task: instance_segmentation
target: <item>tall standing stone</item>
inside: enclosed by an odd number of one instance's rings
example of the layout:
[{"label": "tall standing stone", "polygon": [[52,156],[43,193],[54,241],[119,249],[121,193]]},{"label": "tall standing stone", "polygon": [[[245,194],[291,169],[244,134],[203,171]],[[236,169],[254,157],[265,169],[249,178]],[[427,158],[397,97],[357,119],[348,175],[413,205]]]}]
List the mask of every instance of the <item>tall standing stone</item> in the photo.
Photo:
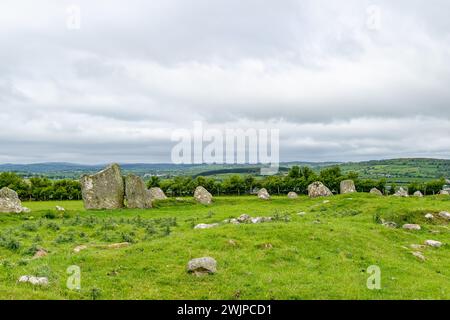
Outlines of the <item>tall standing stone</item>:
[{"label": "tall standing stone", "polygon": [[17,193],[13,190],[9,188],[5,187],[0,190],[0,212],[5,213],[20,213],[27,210],[22,206],[22,205]]},{"label": "tall standing stone", "polygon": [[342,180],[340,184],[340,193],[343,194],[352,193],[356,192],[356,188],[353,180]]},{"label": "tall standing stone", "polygon": [[84,205],[86,209],[114,209],[123,208],[124,204],[124,183],[120,168],[118,164],[111,164],[103,170],[95,174],[82,176],[80,180]]},{"label": "tall standing stone", "polygon": [[138,176],[132,174],[128,174],[125,179],[125,194],[126,204],[127,208],[143,209],[152,207],[152,201],[149,190],[148,191],[144,181]]},{"label": "tall standing stone", "polygon": [[317,181],[315,182],[314,182],[308,186],[308,193],[309,197],[313,198],[318,197],[326,196],[330,196],[334,195],[332,193],[322,182]]},{"label": "tall standing stone", "polygon": [[211,204],[212,202],[212,196],[203,186],[199,186],[195,189],[194,196],[194,197],[196,201],[202,204]]}]

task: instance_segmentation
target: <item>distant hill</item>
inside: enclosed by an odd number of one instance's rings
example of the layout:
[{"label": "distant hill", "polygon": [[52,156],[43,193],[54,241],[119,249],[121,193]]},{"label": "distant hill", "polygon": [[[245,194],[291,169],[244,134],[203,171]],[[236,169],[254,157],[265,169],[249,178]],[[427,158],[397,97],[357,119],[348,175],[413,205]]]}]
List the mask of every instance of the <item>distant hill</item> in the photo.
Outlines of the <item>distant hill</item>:
[{"label": "distant hill", "polygon": [[[413,180],[428,180],[442,177],[450,178],[450,160],[419,158],[406,158],[402,159],[378,160],[359,162],[349,162],[345,163],[333,162],[286,162],[280,163],[280,174],[284,173],[291,167],[295,165],[311,167],[314,171],[319,171],[325,167],[339,165],[343,172],[355,171],[363,178],[385,178],[389,181],[406,182]],[[260,166],[256,165],[209,165],[205,164],[189,165],[179,165],[167,163],[153,164],[138,163],[134,164],[120,164],[125,174],[130,172],[142,176],[156,175],[167,177],[181,175],[202,176],[212,176],[221,177],[232,174],[258,174]],[[68,163],[48,163],[24,164],[0,164],[0,172],[16,172],[21,175],[27,177],[39,175],[54,179],[71,178],[75,179],[84,174],[93,173],[105,168],[105,164],[87,165]]]},{"label": "distant hill", "polygon": [[367,178],[386,178],[390,181],[399,181],[403,182],[415,180],[426,180],[440,178],[450,178],[450,160],[440,159],[418,158],[405,158],[401,159],[377,160],[361,162],[339,164],[343,172],[353,171],[358,172],[360,177]]}]

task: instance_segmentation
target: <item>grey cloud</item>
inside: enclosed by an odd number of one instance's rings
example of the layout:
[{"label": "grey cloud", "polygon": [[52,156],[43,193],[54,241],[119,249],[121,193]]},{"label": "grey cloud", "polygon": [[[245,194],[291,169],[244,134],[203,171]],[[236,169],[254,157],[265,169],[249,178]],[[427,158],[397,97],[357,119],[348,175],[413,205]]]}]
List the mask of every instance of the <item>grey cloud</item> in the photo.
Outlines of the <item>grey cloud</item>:
[{"label": "grey cloud", "polygon": [[[73,2],[44,0],[38,2],[4,0],[0,5],[0,119],[3,125],[0,133],[1,161],[84,161],[131,160],[151,162],[170,159],[170,132],[179,127],[191,127],[192,121],[202,120],[220,128],[231,125],[266,126],[278,121],[282,129],[282,159],[337,160],[419,155],[449,157],[450,81],[450,23],[447,16],[450,2],[442,0],[426,3],[422,1],[355,1],[338,2],[329,0],[249,1],[228,0],[166,1],[77,1],[81,9],[81,30],[66,29],[66,8]],[[368,5],[377,5],[381,12],[380,28],[372,31],[367,25],[367,9]]]}]

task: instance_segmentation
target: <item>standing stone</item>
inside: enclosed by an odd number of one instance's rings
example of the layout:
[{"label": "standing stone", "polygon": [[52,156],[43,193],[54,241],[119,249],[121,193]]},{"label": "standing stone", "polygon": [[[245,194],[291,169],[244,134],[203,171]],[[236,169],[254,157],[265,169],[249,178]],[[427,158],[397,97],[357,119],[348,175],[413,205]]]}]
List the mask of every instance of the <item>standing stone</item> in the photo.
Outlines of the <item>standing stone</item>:
[{"label": "standing stone", "polygon": [[289,192],[287,196],[287,197],[291,199],[298,198],[298,194],[295,192]]},{"label": "standing stone", "polygon": [[200,186],[199,186],[195,189],[194,196],[195,200],[198,202],[202,204],[211,204],[212,202],[212,196],[204,187]]},{"label": "standing stone", "polygon": [[441,190],[439,193],[439,195],[450,195],[449,191],[445,190]]},{"label": "standing stone", "polygon": [[356,188],[353,180],[342,180],[340,184],[340,193],[343,194],[352,193],[356,192]]},{"label": "standing stone", "polygon": [[399,187],[401,188],[394,194],[394,196],[401,197],[408,197],[408,193],[403,187]]},{"label": "standing stone", "polygon": [[112,164],[101,171],[93,175],[83,175],[80,180],[84,205],[86,209],[114,209],[123,208],[124,204],[124,183],[120,168],[118,164]]},{"label": "standing stone", "polygon": [[265,188],[263,188],[259,190],[257,194],[258,198],[264,200],[269,200],[270,198],[270,196],[268,192]]},{"label": "standing stone", "polygon": [[151,200],[163,200],[167,199],[167,197],[163,191],[158,187],[153,187],[149,189],[149,192]]},{"label": "standing stone", "polygon": [[9,188],[5,187],[0,190],[0,212],[5,213],[20,213],[26,211],[26,210],[22,205],[17,193],[13,190]]},{"label": "standing stone", "polygon": [[151,208],[152,206],[150,194],[149,190],[147,190],[146,186],[143,180],[139,177],[130,173],[125,179],[125,196],[127,208],[133,208],[140,209]]},{"label": "standing stone", "polygon": [[308,186],[308,193],[309,197],[313,198],[318,197],[326,196],[330,196],[334,195],[332,193],[322,182],[317,181],[315,182],[314,182]]},{"label": "standing stone", "polygon": [[415,192],[414,192],[413,196],[416,197],[423,197],[423,195],[421,191],[417,191]]},{"label": "standing stone", "polygon": [[377,188],[373,188],[370,190],[370,194],[373,194],[379,196],[383,196],[383,193],[379,190]]}]

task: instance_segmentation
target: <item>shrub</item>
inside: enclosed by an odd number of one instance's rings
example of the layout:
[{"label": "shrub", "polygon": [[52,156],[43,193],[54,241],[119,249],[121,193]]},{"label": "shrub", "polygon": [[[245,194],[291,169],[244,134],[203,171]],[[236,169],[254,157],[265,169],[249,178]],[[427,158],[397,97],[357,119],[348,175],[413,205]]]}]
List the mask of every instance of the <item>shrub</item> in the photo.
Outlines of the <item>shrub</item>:
[{"label": "shrub", "polygon": [[58,231],[60,230],[60,226],[56,223],[55,222],[51,222],[47,224],[47,228],[52,230],[54,231]]}]

